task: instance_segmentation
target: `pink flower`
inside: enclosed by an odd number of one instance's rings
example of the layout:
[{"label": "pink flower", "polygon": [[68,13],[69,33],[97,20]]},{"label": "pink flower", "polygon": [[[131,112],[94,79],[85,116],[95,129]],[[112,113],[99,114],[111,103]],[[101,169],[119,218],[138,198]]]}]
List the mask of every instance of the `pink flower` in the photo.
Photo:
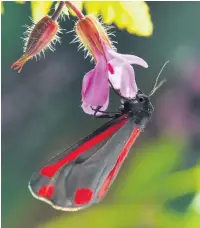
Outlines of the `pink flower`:
[{"label": "pink flower", "polygon": [[87,16],[78,21],[76,25],[76,30],[77,34],[82,42],[91,53],[95,60],[96,64],[95,68],[87,73],[84,77],[83,81],[82,90],[82,107],[84,111],[89,114],[94,114],[94,109],[101,105],[101,111],[105,111],[107,109],[109,102],[109,86],[110,88],[109,80],[115,89],[119,91],[122,96],[129,98],[135,98],[138,89],[135,80],[135,75],[134,70],[131,64],[136,64],[142,66],[146,68],[148,67],[147,63],[142,59],[134,55],[119,54],[116,51],[108,37],[105,30],[99,22],[91,16]]}]

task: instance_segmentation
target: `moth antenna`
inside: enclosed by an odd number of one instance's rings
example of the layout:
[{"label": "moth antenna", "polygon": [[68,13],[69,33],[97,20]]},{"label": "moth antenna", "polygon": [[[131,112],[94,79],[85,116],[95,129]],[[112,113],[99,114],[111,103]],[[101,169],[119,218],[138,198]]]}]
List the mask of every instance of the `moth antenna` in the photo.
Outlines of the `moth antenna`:
[{"label": "moth antenna", "polygon": [[166,61],[164,65],[162,67],[157,77],[153,88],[149,95],[149,97],[153,95],[167,80],[166,79],[162,80],[159,84],[158,81],[159,79],[161,74],[163,71],[165,67],[169,62],[169,61],[170,60]]}]

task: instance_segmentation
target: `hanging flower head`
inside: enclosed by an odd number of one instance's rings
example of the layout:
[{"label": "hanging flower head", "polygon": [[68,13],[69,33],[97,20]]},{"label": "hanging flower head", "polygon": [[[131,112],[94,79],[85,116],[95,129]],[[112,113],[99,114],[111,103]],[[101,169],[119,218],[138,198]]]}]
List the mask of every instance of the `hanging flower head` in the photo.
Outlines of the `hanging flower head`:
[{"label": "hanging flower head", "polygon": [[28,27],[28,29],[25,33],[26,37],[24,38],[25,42],[24,48],[24,52],[23,56],[19,58],[16,62],[14,62],[11,66],[14,70],[18,70],[18,73],[20,73],[25,63],[30,59],[34,57],[40,56],[40,54],[45,52],[46,49],[51,49],[49,50],[54,51],[54,45],[56,42],[60,42],[60,38],[59,38],[58,34],[60,31],[59,24],[58,26],[57,20],[59,16],[62,11],[64,4],[63,2],[60,2],[58,7],[57,9],[51,17],[50,16],[46,16],[42,18],[39,22],[30,27]]},{"label": "hanging flower head", "polygon": [[75,27],[75,31],[83,44],[89,51],[94,59],[96,64],[95,68],[89,72],[84,76],[82,88],[82,107],[85,112],[89,114],[94,114],[96,108],[101,106],[100,110],[103,111],[107,109],[109,102],[109,92],[110,82],[116,90],[119,90],[121,95],[128,98],[134,98],[137,93],[138,89],[135,80],[135,74],[131,64],[137,64],[144,67],[148,67],[147,63],[142,59],[134,55],[119,54],[114,47],[105,30],[101,24],[92,16],[85,16],[78,21]]},{"label": "hanging flower head", "polygon": [[42,53],[47,49],[54,51],[54,47],[51,45],[55,43],[55,42],[60,41],[58,36],[56,35],[58,32],[58,26],[57,22],[53,20],[50,17],[46,16],[40,20],[37,24],[27,30],[27,38],[25,38],[24,53],[22,57],[12,64],[11,68],[15,69],[13,70],[18,70],[18,73],[20,73],[22,69],[24,64],[30,59],[33,57],[39,56]]}]

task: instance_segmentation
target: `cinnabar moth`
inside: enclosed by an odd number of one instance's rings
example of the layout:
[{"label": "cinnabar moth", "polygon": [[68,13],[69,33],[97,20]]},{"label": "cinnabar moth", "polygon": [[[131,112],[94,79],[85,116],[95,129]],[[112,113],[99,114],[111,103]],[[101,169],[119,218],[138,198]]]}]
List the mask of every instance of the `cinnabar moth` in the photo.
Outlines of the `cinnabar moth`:
[{"label": "cinnabar moth", "polygon": [[131,147],[140,133],[146,125],[153,111],[153,107],[148,96],[147,96],[139,90],[135,98],[133,99],[122,98],[123,103],[118,113],[112,113],[104,112],[101,118],[111,118],[111,120],[91,134],[78,142],[53,158],[40,171],[33,174],[29,184],[29,188],[34,197],[44,201],[56,209],[67,211],[76,211],[87,207],[100,201],[105,195],[118,173],[120,168],[126,157]]}]

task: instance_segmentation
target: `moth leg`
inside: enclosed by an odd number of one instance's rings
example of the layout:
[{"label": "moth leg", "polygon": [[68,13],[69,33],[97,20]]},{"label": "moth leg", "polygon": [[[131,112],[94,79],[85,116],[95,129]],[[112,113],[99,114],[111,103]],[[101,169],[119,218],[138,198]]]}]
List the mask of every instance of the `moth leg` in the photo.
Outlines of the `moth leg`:
[{"label": "moth leg", "polygon": [[[102,111],[100,110],[101,106],[100,106],[96,109],[95,109],[91,107],[94,112],[95,110],[94,117],[97,118],[115,118],[120,116],[122,114],[119,112],[110,112]],[[99,116],[97,116],[98,111],[99,113],[103,113],[103,115]]]},{"label": "moth leg", "polygon": [[100,110],[102,106],[98,106],[95,110],[91,105],[91,109],[96,112],[94,114],[95,118],[97,116],[95,115],[99,112],[103,113],[102,112],[104,111],[100,111]]},{"label": "moth leg", "polygon": [[105,114],[98,116],[96,115],[93,117],[98,118],[100,119],[101,118],[112,118],[110,119],[115,118],[116,118],[116,114],[108,113],[109,114]]}]

